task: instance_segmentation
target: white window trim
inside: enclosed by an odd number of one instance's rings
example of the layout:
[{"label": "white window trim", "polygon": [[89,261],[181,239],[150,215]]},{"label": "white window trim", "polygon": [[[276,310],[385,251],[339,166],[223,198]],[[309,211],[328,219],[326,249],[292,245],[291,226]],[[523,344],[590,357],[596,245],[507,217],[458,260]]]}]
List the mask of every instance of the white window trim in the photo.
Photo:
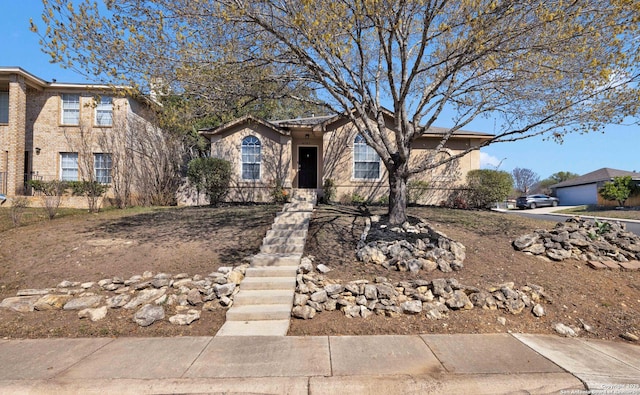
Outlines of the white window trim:
[{"label": "white window trim", "polygon": [[[113,107],[114,109],[113,102],[113,96],[99,96],[100,101],[95,99],[94,121],[94,125],[98,127],[113,127],[113,113],[114,115]],[[100,106],[105,104],[101,102],[105,99],[109,100],[110,109],[108,111],[111,112],[110,123],[106,124],[101,124],[99,121],[98,114],[100,110],[106,112],[107,110],[101,110]]]},{"label": "white window trim", "polygon": [[[79,126],[81,117],[81,95],[73,93],[62,93],[60,96],[60,124],[66,126]],[[78,96],[78,110],[77,108],[78,115],[78,119],[77,123],[65,123],[65,108],[64,104],[65,102],[64,97],[68,95],[71,96]]]},{"label": "white window trim", "polygon": [[[378,157],[378,178],[359,178],[355,177],[355,166],[356,162],[355,153],[355,147],[356,145],[355,140],[359,134],[355,134],[357,135],[352,139],[352,164],[351,181],[356,182],[378,182],[382,180],[383,176],[382,168],[381,163],[381,159],[375,150],[374,151]],[[368,146],[365,139],[364,144]],[[374,148],[368,147],[372,150]],[[362,142],[357,144],[363,144]]]},{"label": "white window trim", "polygon": [[[59,153],[60,161],[60,173],[59,180],[64,181],[78,181],[79,179],[79,165],[78,160],[79,160],[77,152],[61,152]],[[63,156],[66,155],[72,155],[75,154],[76,156],[76,168],[75,166],[76,175],[75,180],[65,179],[64,176],[64,171],[65,167],[63,165]],[[67,168],[70,169],[72,168]]]},{"label": "white window trim", "polygon": [[[239,171],[240,175],[240,182],[251,183],[257,182],[262,180],[263,165],[262,164],[262,150],[263,146],[262,141],[259,137],[252,135],[248,135],[243,137],[240,143],[240,159],[239,163],[240,167]],[[258,178],[254,179],[248,179],[243,177],[244,174],[243,169],[244,162],[243,159],[243,154],[242,149],[244,140],[249,137],[254,137],[260,143],[259,162],[258,161],[259,167]]]}]

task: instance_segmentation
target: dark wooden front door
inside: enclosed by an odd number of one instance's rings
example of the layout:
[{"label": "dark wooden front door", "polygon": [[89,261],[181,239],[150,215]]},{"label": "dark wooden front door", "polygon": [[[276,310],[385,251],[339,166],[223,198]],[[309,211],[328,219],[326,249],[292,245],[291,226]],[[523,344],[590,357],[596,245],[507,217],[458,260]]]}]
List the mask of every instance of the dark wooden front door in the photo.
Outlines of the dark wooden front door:
[{"label": "dark wooden front door", "polygon": [[317,147],[298,147],[298,188],[302,188],[317,189]]}]

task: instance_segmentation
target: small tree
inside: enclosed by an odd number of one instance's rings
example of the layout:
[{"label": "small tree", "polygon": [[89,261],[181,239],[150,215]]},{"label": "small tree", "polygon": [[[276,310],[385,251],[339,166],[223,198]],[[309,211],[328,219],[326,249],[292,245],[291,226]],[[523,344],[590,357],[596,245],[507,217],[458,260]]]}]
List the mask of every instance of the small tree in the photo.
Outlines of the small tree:
[{"label": "small tree", "polygon": [[210,204],[215,205],[221,202],[228,193],[231,179],[231,163],[223,159],[208,157],[202,157],[191,160],[188,164],[187,175],[189,180],[196,188],[199,197],[200,192],[204,192],[208,196]]},{"label": "small tree", "polygon": [[496,202],[503,201],[509,194],[513,187],[513,181],[512,176],[507,172],[494,170],[483,169],[479,170],[472,170],[467,175],[467,180],[468,196],[467,203],[469,207],[484,208]]},{"label": "small tree", "polygon": [[53,219],[57,213],[61,203],[62,197],[68,187],[68,183],[60,180],[43,181],[37,180],[30,180],[28,183],[34,190],[43,193],[43,205],[49,219]]},{"label": "small tree", "polygon": [[623,206],[627,199],[633,194],[638,192],[638,187],[631,176],[622,176],[620,177],[614,177],[612,182],[608,182],[599,190],[599,194],[606,200],[618,202],[619,206]]},{"label": "small tree", "polygon": [[525,195],[529,194],[534,185],[538,183],[540,178],[533,170],[525,168],[520,168],[518,167],[513,170],[511,174],[513,178],[514,186],[516,191]]}]

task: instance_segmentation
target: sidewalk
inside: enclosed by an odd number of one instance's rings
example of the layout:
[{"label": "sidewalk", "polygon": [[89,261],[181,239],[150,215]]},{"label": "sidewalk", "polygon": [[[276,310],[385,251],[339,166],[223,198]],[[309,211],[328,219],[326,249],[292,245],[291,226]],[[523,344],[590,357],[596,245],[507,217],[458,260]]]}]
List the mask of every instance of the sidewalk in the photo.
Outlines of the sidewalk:
[{"label": "sidewalk", "polygon": [[480,335],[361,336],[283,337],[211,337],[0,340],[0,392],[4,394],[47,393],[170,393],[377,394],[494,394],[519,392],[534,393],[597,393],[598,389],[617,394],[640,394],[640,347],[624,343],[562,338],[548,335],[508,334]]}]

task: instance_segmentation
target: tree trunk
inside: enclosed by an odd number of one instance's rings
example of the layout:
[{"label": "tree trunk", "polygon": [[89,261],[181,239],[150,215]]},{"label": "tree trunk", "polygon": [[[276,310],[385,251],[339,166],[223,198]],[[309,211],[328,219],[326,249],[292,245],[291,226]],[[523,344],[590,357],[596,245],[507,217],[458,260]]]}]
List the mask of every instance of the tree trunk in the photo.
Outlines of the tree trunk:
[{"label": "tree trunk", "polygon": [[406,164],[395,166],[391,169],[388,169],[389,173],[389,185],[390,189],[389,194],[389,222],[393,225],[400,225],[407,221],[406,206],[407,208],[407,179]]}]

